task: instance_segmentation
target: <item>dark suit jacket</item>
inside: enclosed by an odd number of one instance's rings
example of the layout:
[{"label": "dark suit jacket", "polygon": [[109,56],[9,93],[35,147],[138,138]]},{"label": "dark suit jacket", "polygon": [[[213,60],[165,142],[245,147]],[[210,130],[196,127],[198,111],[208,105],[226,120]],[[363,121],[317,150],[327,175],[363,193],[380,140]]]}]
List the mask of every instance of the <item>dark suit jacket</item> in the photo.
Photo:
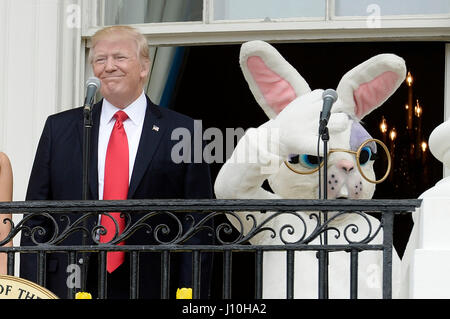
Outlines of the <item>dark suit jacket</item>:
[{"label": "dark suit jacket", "polygon": [[[212,188],[209,169],[206,163],[174,163],[171,158],[172,147],[180,141],[171,139],[172,130],[179,128],[187,128],[193,141],[194,137],[194,121],[188,117],[168,109],[156,106],[147,98],[147,108],[143,127],[129,188],[128,199],[189,199],[212,198]],[[82,200],[82,180],[83,108],[78,108],[48,116],[37,150],[27,190],[26,200]],[[161,260],[159,254],[143,253],[139,257],[140,265],[140,298],[160,298],[160,286]],[[67,297],[67,271],[68,259],[67,254],[53,253],[47,255],[46,287],[62,298]],[[91,135],[91,156],[89,174],[89,199],[98,199],[98,183],[97,156],[99,123],[102,101],[94,106],[92,111],[93,125]],[[171,264],[171,281],[172,285],[171,298],[175,295],[174,289],[178,287],[191,287],[191,258],[175,256]],[[37,278],[37,260],[35,254],[21,254],[20,276],[33,281]],[[155,244],[154,236],[148,234],[145,229],[141,229],[126,241],[127,244]],[[44,226],[48,233],[39,240],[44,241],[49,239],[55,227],[48,219],[34,218],[27,223],[31,227]],[[64,245],[81,245],[81,232],[70,236],[60,244]],[[191,239],[189,243],[211,243],[211,237],[204,233],[199,233],[197,237]],[[201,279],[209,282],[209,259],[204,259],[201,266],[206,276]],[[160,216],[149,221],[153,226],[167,222],[167,217]],[[21,246],[30,246],[35,244],[22,232]],[[60,229],[66,224],[55,215],[55,219]],[[97,221],[93,218],[87,222],[91,230]],[[73,212],[70,216],[72,221],[81,216]],[[137,214],[132,214],[132,221],[138,218]],[[204,290],[201,297],[208,297]],[[205,217],[199,214],[195,218]],[[160,129],[155,131],[154,126]]]}]

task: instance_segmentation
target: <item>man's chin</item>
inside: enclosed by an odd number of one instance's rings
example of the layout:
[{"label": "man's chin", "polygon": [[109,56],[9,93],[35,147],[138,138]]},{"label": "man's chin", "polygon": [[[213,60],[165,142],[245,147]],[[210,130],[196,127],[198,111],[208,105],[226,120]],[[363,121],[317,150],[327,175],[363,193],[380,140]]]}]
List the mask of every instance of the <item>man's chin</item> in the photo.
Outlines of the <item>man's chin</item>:
[{"label": "man's chin", "polygon": [[125,77],[121,76],[108,76],[110,77],[106,77],[102,78],[102,82],[106,82],[104,83],[110,82],[114,82],[122,80]]},{"label": "man's chin", "polygon": [[121,83],[121,79],[119,78],[109,78],[107,79],[102,79],[101,82],[102,87],[107,88],[111,89],[110,90],[114,89]]},{"label": "man's chin", "polygon": [[102,86],[101,90],[102,96],[106,98],[109,96],[111,97],[123,95],[124,94],[123,90],[121,90],[120,86],[114,83],[109,83],[104,86]]}]

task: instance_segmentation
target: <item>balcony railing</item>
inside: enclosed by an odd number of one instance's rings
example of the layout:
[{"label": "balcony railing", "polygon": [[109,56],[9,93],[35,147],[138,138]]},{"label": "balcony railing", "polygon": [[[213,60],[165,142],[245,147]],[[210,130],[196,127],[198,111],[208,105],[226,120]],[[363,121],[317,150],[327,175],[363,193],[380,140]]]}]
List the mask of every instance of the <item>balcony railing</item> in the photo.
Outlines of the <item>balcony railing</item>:
[{"label": "balcony railing", "polygon": [[[209,252],[222,254],[222,264],[214,267],[222,267],[222,299],[232,298],[232,255],[244,251],[255,255],[255,299],[263,298],[263,255],[269,251],[286,251],[286,269],[280,270],[286,272],[286,299],[294,298],[294,276],[295,262],[294,255],[296,251],[318,251],[319,267],[317,274],[319,279],[318,298],[327,298],[328,282],[326,260],[328,252],[341,251],[349,252],[351,257],[349,292],[349,298],[358,298],[358,253],[367,250],[380,250],[383,255],[383,273],[382,298],[392,298],[392,260],[394,215],[410,213],[420,206],[421,201],[416,199],[398,200],[338,200],[138,200],[116,201],[35,201],[0,203],[0,213],[24,214],[20,222],[4,221],[11,224],[11,232],[5,239],[0,241],[1,246],[13,239],[21,232],[33,244],[26,246],[0,247],[0,252],[7,253],[7,275],[17,276],[15,265],[17,254],[37,254],[36,282],[40,285],[46,287],[46,255],[57,252],[67,254],[68,264],[74,264],[86,253],[98,253],[99,258],[98,299],[106,298],[106,252],[122,250],[130,255],[130,299],[139,298],[137,286],[140,273],[138,267],[139,254],[146,252],[156,252],[161,254],[161,299],[169,298],[170,268],[171,253],[192,252],[192,266],[193,298],[199,298],[201,271],[200,262],[201,254]],[[352,241],[333,227],[333,221],[346,214],[358,214],[364,219],[365,213],[377,216],[381,223],[373,228],[368,218],[370,232],[362,240]],[[98,237],[103,230],[100,226],[88,227],[86,221],[90,219],[98,221],[100,215],[108,216],[109,212],[123,212],[127,222],[124,232],[116,235],[110,243],[100,243]],[[314,229],[304,230],[303,236],[293,242],[286,239],[295,230],[289,223],[277,229],[269,227],[269,221],[284,214],[292,215],[305,225],[305,216],[296,212],[309,212],[308,218],[316,221]],[[155,244],[129,245],[114,245],[132,237],[135,232],[144,228]],[[344,236],[347,244],[312,244],[314,240],[332,231],[334,236]],[[257,245],[249,244],[252,238],[260,235],[278,237],[283,244]],[[207,232],[211,242],[204,244],[188,245],[189,239],[201,232]],[[149,221],[161,215],[172,222],[149,226]],[[80,245],[65,245],[66,239],[72,236],[80,236]],[[74,298],[78,287],[67,287],[67,298]],[[381,232],[384,236],[381,244],[371,244],[372,239]],[[41,228],[42,223],[31,227],[30,221],[38,217],[49,229]],[[357,226],[350,224],[344,229],[358,232]],[[192,212],[199,213],[200,218],[192,218]],[[251,227],[244,230],[243,224],[250,222]],[[234,227],[228,220],[234,220]]]}]

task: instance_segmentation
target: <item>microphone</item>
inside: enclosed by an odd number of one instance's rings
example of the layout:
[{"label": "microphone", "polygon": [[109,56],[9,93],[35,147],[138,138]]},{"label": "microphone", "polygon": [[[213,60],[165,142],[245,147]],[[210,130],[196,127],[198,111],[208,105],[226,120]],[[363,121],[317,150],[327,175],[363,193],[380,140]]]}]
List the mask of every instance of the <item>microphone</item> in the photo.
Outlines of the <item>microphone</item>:
[{"label": "microphone", "polygon": [[323,100],[323,106],[322,111],[320,115],[320,125],[319,132],[322,133],[326,126],[328,122],[330,117],[330,113],[332,106],[336,101],[338,97],[337,92],[332,89],[328,89],[323,92],[322,96]]},{"label": "microphone", "polygon": [[86,82],[86,96],[84,104],[84,107],[85,111],[90,111],[94,103],[94,99],[97,91],[100,87],[101,86],[100,81],[97,77],[90,77]]}]

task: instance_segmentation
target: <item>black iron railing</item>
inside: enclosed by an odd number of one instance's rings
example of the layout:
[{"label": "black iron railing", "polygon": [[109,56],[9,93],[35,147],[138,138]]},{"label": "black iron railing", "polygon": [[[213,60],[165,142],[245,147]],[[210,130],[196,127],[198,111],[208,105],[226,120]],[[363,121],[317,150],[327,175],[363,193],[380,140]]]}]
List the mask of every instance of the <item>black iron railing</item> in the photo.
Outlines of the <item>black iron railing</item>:
[{"label": "black iron railing", "polygon": [[[169,269],[171,253],[192,252],[193,298],[200,298],[200,255],[206,252],[221,253],[223,257],[222,267],[222,298],[227,299],[232,298],[232,255],[237,252],[252,252],[255,256],[255,299],[263,298],[263,256],[266,251],[286,251],[286,299],[294,298],[294,255],[296,251],[317,251],[320,257],[334,251],[350,252],[351,263],[350,298],[357,298],[357,276],[358,254],[365,250],[378,250],[383,252],[383,298],[392,298],[392,260],[394,215],[411,212],[421,205],[421,200],[402,200],[138,200],[116,201],[35,201],[0,203],[0,213],[24,214],[21,222],[5,221],[11,225],[11,233],[0,242],[0,246],[16,237],[20,232],[29,239],[29,246],[0,247],[0,252],[8,253],[8,275],[18,275],[15,271],[15,259],[17,254],[37,254],[37,283],[46,287],[46,255],[57,252],[67,254],[68,264],[75,264],[83,252],[99,253],[99,298],[106,298],[106,252],[111,251],[125,251],[130,257],[130,299],[139,298],[137,286],[139,279],[138,259],[142,252],[157,252],[161,254],[161,298],[169,298],[169,288],[170,276]],[[311,244],[321,235],[335,230],[332,221],[346,214],[359,214],[363,219],[366,214],[378,214],[380,222],[375,228],[369,225],[370,233],[356,242],[348,239],[346,234],[336,233],[332,236],[345,236],[347,244]],[[123,234],[116,233],[111,243],[100,243],[98,237],[104,230],[101,226],[87,227],[86,221],[90,218],[98,221],[99,215],[109,216],[109,212],[122,212],[127,221]],[[291,234],[296,231],[289,223],[277,229],[269,228],[269,221],[284,214],[290,214],[305,224],[305,216],[296,212],[309,212],[308,218],[316,221],[315,226],[293,242],[286,239],[283,233]],[[120,246],[114,245],[130,238],[140,229],[144,229],[153,240],[153,244],[125,245]],[[282,244],[268,245],[249,245],[253,237],[262,235],[275,237],[279,236]],[[326,299],[327,276],[323,276],[324,263],[319,261],[319,279],[318,296]],[[200,232],[207,232],[212,243],[191,245],[186,243]],[[86,245],[65,245],[66,239],[72,235],[90,239]],[[150,226],[148,221],[158,216],[173,222]],[[43,224],[31,226],[30,221],[38,217],[52,230],[42,228]],[[384,238],[381,244],[372,244],[372,239],[381,232]],[[66,298],[73,298],[78,288],[69,286]],[[321,217],[321,212],[334,212],[325,222]],[[356,233],[358,228],[350,224],[345,229]],[[192,212],[200,213],[202,217],[196,219],[191,216]],[[139,214],[131,224],[132,217]],[[251,225],[245,229],[244,224]],[[234,220],[233,225],[228,220]]]}]

